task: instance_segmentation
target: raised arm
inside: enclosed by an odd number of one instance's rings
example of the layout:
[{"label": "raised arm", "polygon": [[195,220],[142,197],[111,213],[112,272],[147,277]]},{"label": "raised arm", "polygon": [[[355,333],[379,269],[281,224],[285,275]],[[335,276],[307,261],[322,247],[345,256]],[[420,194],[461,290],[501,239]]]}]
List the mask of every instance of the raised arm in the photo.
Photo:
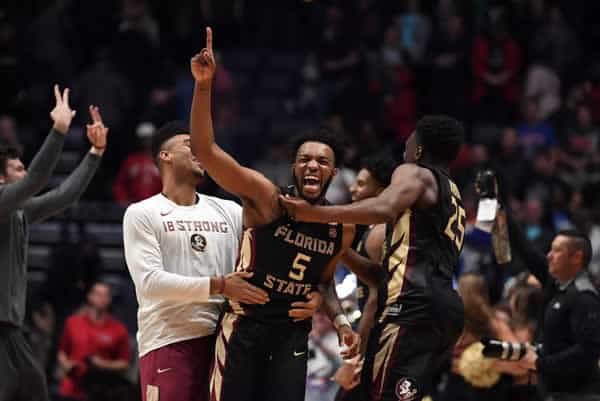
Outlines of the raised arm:
[{"label": "raised arm", "polygon": [[403,164],[396,169],[392,177],[391,184],[377,196],[360,201],[345,205],[323,206],[314,206],[303,200],[280,196],[280,201],[292,217],[299,221],[318,222],[326,223],[334,221],[357,224],[375,224],[393,221],[401,212],[410,207],[425,193],[428,181],[431,181],[431,172],[414,164]]},{"label": "raised arm", "polygon": [[108,130],[103,123],[98,107],[94,106],[89,106],[89,110],[93,123],[87,125],[87,136],[92,146],[86,156],[76,169],[55,189],[43,195],[33,198],[26,202],[24,209],[27,216],[30,222],[37,222],[56,214],[73,205],[81,196],[88,186],[98,168],[102,156],[106,147],[106,141]]},{"label": "raised arm", "polygon": [[508,229],[509,240],[511,249],[520,256],[528,270],[539,280],[542,285],[545,285],[550,278],[548,270],[548,263],[544,254],[535,248],[533,244],[527,239],[521,228],[510,213],[507,210],[506,214]]},{"label": "raised arm", "polygon": [[252,273],[243,272],[231,273],[224,277],[192,277],[180,275],[165,271],[162,260],[160,248],[150,221],[150,216],[134,204],[127,209],[124,217],[123,226],[125,260],[138,293],[145,298],[153,300],[166,300],[186,302],[207,302],[210,295],[221,294],[231,299],[250,304],[263,304],[268,302],[268,296],[266,292],[248,283],[246,279],[252,276]]},{"label": "raised arm", "polygon": [[212,47],[212,32],[210,28],[206,28],[206,47],[191,59],[191,70],[196,82],[195,86],[190,119],[192,146],[192,150],[212,178],[225,190],[240,197],[245,201],[251,201],[255,207],[272,207],[274,194],[278,193],[276,186],[261,174],[254,170],[242,166],[232,157],[215,143],[211,112],[211,93],[212,81],[215,73],[216,65]]},{"label": "raised arm", "polygon": [[0,181],[0,216],[5,216],[15,210],[22,208],[25,202],[45,187],[55,167],[60,155],[68,129],[76,112],[69,108],[69,90],[67,87],[61,95],[58,85],[54,85],[54,92],[56,100],[56,104],[50,115],[54,123],[52,129],[41,148],[33,159],[30,165],[26,176],[22,179],[13,183],[9,183]]}]

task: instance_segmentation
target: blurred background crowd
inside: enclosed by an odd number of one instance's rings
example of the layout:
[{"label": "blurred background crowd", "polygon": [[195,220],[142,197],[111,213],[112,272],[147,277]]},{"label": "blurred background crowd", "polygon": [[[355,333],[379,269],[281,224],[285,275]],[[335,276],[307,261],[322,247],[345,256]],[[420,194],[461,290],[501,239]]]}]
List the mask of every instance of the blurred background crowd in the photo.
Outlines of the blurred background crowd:
[{"label": "blurred background crowd", "polygon": [[[31,228],[29,311],[30,338],[40,360],[44,363],[55,393],[74,399],[114,399],[127,393],[128,383],[135,383],[135,298],[122,255],[121,222],[124,206],[161,191],[158,172],[147,150],[154,129],[170,119],[188,120],[193,86],[188,60],[204,45],[204,26],[213,27],[218,67],[213,93],[217,141],[243,163],[261,171],[282,186],[290,182],[288,139],[301,131],[327,123],[345,142],[342,170],[328,192],[330,202],[347,203],[361,157],[386,148],[401,162],[403,143],[422,114],[444,113],[462,120],[469,137],[452,171],[461,189],[469,221],[457,284],[467,306],[467,341],[457,348],[455,361],[441,374],[435,400],[513,399],[533,379],[498,362],[481,370],[498,377],[491,389],[472,386],[481,378],[468,378],[457,368],[464,348],[484,336],[529,340],[535,328],[540,288],[516,256],[508,266],[495,263],[488,235],[474,228],[477,200],[473,186],[476,171],[492,167],[498,174],[502,202],[514,212],[532,246],[546,252],[555,232],[573,225],[589,233],[595,251],[591,271],[599,273],[600,246],[600,46],[599,3],[594,1],[508,0],[348,0],[344,1],[150,0],[23,0],[3,2],[0,8],[0,139],[20,148],[28,161],[48,132],[53,82],[72,88],[72,103],[78,112],[51,186],[70,172],[87,149],[84,131],[86,106],[97,104],[111,133],[102,168],[79,205],[52,220]],[[129,375],[110,396],[96,389],[87,394],[65,391],[64,364],[57,355],[74,352],[68,341],[69,316],[112,304],[113,316],[126,326],[131,349],[112,352],[110,358],[127,361]],[[340,362],[327,320],[317,317],[312,335],[307,400],[331,400],[335,385],[330,379]],[[208,177],[202,184],[201,191],[226,197]],[[85,352],[68,358],[87,360],[95,355]],[[99,289],[92,285],[100,279],[110,285]],[[346,272],[340,267],[337,277],[342,283]],[[343,285],[348,301],[354,295]]]}]

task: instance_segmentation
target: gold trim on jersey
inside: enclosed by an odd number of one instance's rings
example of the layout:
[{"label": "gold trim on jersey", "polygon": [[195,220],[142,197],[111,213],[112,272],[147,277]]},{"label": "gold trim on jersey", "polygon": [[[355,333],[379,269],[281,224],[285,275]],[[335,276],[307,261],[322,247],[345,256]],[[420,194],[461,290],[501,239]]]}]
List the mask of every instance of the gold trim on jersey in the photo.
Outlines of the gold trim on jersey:
[{"label": "gold trim on jersey", "polygon": [[374,360],[372,381],[374,390],[377,394],[381,395],[390,366],[391,359],[393,355],[400,331],[400,326],[396,324],[386,324],[383,329],[378,342],[378,348]]},{"label": "gold trim on jersey", "polygon": [[238,263],[236,267],[236,271],[244,271],[251,267],[252,267],[255,255],[253,254],[254,250],[253,241],[254,228],[249,228],[244,230],[242,239],[241,244]]},{"label": "gold trim on jersey", "polygon": [[227,346],[232,334],[234,326],[238,317],[237,315],[229,313],[225,313],[221,323],[221,328],[217,337],[215,347],[215,363],[210,382],[210,395],[211,400],[220,401],[222,394],[223,378],[221,368],[226,365]]},{"label": "gold trim on jersey", "polygon": [[239,302],[238,301],[230,300],[228,301],[233,313],[240,315],[244,315],[246,314],[243,308]]},{"label": "gold trim on jersey", "polygon": [[387,298],[385,302],[386,306],[380,318],[380,322],[384,320],[389,310],[389,306],[395,303],[400,295],[402,290],[407,263],[407,259],[410,247],[411,219],[412,211],[408,208],[398,220],[394,227],[390,243],[389,250],[392,252],[387,259],[387,270],[391,277],[389,277],[387,287]]}]

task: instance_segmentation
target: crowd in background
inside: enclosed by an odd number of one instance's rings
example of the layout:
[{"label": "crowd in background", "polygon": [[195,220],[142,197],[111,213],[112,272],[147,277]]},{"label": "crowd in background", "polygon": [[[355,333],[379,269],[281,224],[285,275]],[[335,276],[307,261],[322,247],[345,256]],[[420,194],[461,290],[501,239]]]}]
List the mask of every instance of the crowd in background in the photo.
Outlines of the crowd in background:
[{"label": "crowd in background", "polygon": [[[403,143],[423,113],[445,113],[462,120],[469,138],[452,170],[461,188],[469,222],[457,285],[467,308],[466,332],[451,365],[440,377],[437,399],[520,399],[535,378],[504,363],[484,364],[476,372],[487,372],[484,378],[460,370],[461,358],[481,336],[524,341],[532,340],[539,303],[539,285],[527,275],[527,267],[516,258],[509,265],[499,265],[493,258],[489,235],[474,228],[477,200],[472,183],[478,170],[491,167],[498,174],[502,203],[514,213],[532,246],[546,252],[555,232],[574,225],[589,233],[595,251],[591,269],[600,278],[600,190],[600,65],[598,16],[599,4],[590,1],[510,0],[303,1],[183,0],[164,2],[157,0],[73,0],[43,1],[27,0],[0,6],[0,139],[21,149],[28,161],[47,133],[52,83],[71,87],[74,106],[81,116],[88,104],[98,104],[111,135],[102,170],[83,198],[123,206],[160,191],[159,175],[148,152],[148,140],[156,127],[171,119],[188,119],[193,85],[188,59],[204,45],[204,26],[212,25],[218,54],[213,107],[217,141],[238,158],[283,185],[290,183],[288,139],[299,131],[327,123],[345,142],[343,169],[330,190],[329,200],[346,203],[360,158],[386,147],[401,159]],[[86,300],[85,294],[102,273],[102,261],[93,237],[79,236],[80,247],[55,247],[46,284],[34,290],[30,310],[31,336],[52,381],[57,384],[56,358],[65,320]],[[331,327],[317,319],[311,341],[312,364],[308,385],[311,400],[331,400],[330,379],[340,361],[331,350]],[[201,186],[206,193],[223,195],[209,178]],[[71,136],[83,135],[84,118],[75,121]],[[473,386],[483,381],[495,389]]]}]

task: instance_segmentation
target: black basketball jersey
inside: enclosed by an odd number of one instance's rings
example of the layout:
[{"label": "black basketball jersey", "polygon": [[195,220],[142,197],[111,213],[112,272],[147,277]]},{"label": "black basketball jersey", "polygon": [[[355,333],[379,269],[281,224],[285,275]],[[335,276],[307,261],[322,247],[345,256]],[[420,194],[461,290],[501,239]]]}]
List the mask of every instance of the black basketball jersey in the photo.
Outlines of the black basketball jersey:
[{"label": "black basketball jersey", "polygon": [[437,181],[439,190],[437,203],[432,207],[422,210],[415,207],[404,211],[393,224],[387,223],[384,250],[383,266],[386,276],[379,289],[378,298],[378,321],[397,321],[404,324],[426,322],[436,319],[433,304],[443,302],[444,295],[452,291],[452,278],[457,266],[464,239],[466,214],[458,187],[444,171],[430,166],[420,166],[431,170]]},{"label": "black basketball jersey", "polygon": [[[369,288],[367,284],[362,281],[357,277],[357,298],[359,310],[362,312],[364,309],[365,304],[369,295]],[[370,258],[366,250],[366,245],[369,234],[370,235],[371,231],[374,226],[365,226],[362,235],[354,248],[356,252],[363,257]]]},{"label": "black basketball jersey", "polygon": [[243,236],[236,271],[253,271],[254,275],[248,281],[254,285],[263,289],[268,293],[270,300],[266,305],[250,305],[229,301],[232,312],[252,317],[257,320],[267,322],[280,322],[293,321],[288,315],[292,303],[298,301],[307,302],[306,295],[312,291],[317,291],[325,268],[341,249],[343,232],[343,224],[329,223],[330,224],[297,222],[284,215],[273,222],[259,227],[245,228]]}]

